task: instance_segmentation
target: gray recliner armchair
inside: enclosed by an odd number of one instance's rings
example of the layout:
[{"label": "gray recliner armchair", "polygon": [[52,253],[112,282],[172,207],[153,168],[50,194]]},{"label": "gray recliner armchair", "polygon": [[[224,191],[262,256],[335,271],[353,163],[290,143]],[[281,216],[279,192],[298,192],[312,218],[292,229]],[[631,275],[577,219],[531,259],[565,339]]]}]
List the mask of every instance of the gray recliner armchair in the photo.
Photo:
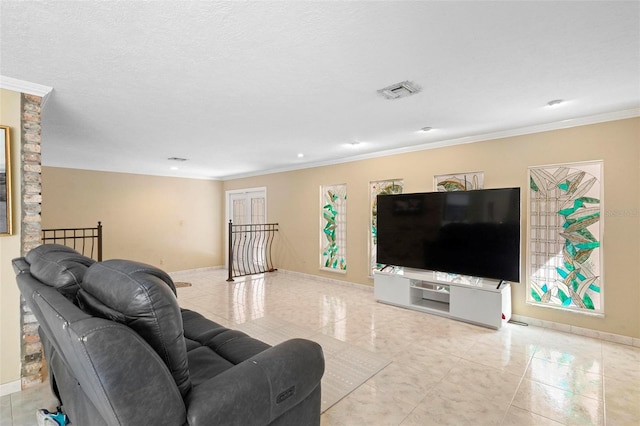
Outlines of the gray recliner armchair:
[{"label": "gray recliner armchair", "polygon": [[20,291],[39,322],[40,334],[49,368],[51,385],[71,423],[77,425],[320,425],[320,382],[325,369],[322,348],[313,341],[293,339],[272,347],[239,331],[228,329],[195,312],[178,307],[175,285],[165,272],[152,266],[125,260],[92,261],[64,245],[42,245],[13,262]]}]

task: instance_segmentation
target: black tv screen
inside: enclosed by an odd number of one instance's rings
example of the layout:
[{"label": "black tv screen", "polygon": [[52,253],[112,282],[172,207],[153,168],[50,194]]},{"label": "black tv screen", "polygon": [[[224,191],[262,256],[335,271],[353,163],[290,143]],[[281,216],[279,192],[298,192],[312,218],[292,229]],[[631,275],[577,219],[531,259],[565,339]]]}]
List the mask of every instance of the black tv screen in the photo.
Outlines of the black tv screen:
[{"label": "black tv screen", "polygon": [[379,264],[414,268],[516,282],[520,282],[520,188],[502,188],[469,191],[437,192],[390,195],[378,195],[377,200],[377,260]]}]

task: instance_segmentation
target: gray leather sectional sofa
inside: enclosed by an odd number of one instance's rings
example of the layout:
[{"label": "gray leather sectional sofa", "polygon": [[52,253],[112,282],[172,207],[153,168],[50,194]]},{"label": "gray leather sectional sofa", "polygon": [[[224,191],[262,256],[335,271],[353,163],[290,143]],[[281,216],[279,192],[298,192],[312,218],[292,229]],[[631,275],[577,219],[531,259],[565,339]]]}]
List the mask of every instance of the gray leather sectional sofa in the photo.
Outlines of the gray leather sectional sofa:
[{"label": "gray leather sectional sofa", "polygon": [[324,370],[323,351],[317,343],[303,339],[293,339],[272,347],[241,332],[226,328],[195,312],[179,308],[174,283],[165,272],[152,266],[125,260],[94,261],[65,246],[52,244],[40,246],[13,262],[20,291],[40,324],[40,334],[49,368],[52,387],[72,425],[320,425],[320,383]]}]

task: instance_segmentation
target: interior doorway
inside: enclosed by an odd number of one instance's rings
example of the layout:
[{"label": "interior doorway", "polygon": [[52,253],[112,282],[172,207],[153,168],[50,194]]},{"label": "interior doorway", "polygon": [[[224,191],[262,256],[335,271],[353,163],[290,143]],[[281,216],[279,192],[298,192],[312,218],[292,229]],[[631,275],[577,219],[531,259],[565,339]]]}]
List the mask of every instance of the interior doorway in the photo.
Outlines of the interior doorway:
[{"label": "interior doorway", "polygon": [[[234,225],[248,225],[265,224],[267,220],[266,186],[258,188],[251,188],[238,190],[226,191],[226,225],[231,220]],[[259,269],[265,266],[260,264],[265,261],[265,249],[264,244],[260,244],[261,239],[257,239],[248,233],[244,235],[235,234],[234,237],[247,241],[250,246],[250,249],[234,250],[234,265],[252,265]],[[225,247],[229,247],[229,232],[225,231]],[[227,249],[225,252],[225,262],[228,266],[229,260],[229,254]],[[246,271],[238,271],[243,274]]]}]

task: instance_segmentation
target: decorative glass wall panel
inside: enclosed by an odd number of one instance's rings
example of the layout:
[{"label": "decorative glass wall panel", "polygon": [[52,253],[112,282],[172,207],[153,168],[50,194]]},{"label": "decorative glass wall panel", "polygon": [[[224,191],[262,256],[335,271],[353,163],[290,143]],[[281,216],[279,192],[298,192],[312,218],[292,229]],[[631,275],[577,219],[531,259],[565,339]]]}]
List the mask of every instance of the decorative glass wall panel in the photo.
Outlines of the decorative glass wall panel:
[{"label": "decorative glass wall panel", "polygon": [[321,187],[321,233],[320,237],[321,243],[321,268],[339,272],[346,272],[347,267],[346,254],[346,223],[347,201],[347,187],[345,183],[338,185],[326,185]]},{"label": "decorative glass wall panel", "polygon": [[529,195],[528,258],[527,303],[573,311],[600,315],[604,315],[601,242],[602,230],[602,161],[535,167],[529,167]]},{"label": "decorative glass wall panel", "polygon": [[370,225],[369,251],[370,255],[370,273],[372,274],[374,270],[380,269],[381,265],[377,264],[376,260],[377,254],[377,195],[386,195],[401,194],[403,191],[404,183],[403,179],[396,179],[392,180],[374,181],[370,182],[370,212],[371,216]]},{"label": "decorative glass wall panel", "polygon": [[445,192],[469,190],[481,189],[483,188],[484,172],[469,172],[467,173],[462,173],[439,175],[434,176],[434,190],[440,192]]}]

